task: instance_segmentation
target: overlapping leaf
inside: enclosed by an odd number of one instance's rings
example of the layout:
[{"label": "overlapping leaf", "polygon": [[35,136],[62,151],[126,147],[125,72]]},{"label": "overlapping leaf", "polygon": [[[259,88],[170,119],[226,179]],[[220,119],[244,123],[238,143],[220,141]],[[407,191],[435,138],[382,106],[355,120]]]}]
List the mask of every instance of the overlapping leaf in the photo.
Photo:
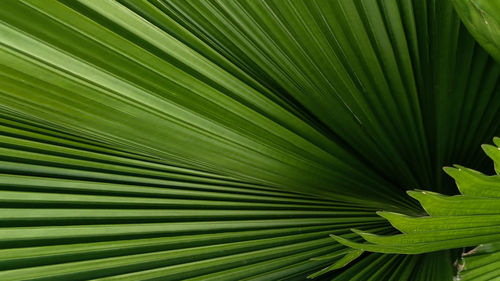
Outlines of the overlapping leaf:
[{"label": "overlapping leaf", "polygon": [[[447,196],[427,191],[408,191],[409,195],[418,200],[428,215],[418,217],[389,212],[379,212],[379,215],[385,218],[397,229],[403,233],[391,236],[383,236],[355,230],[354,231],[364,238],[367,243],[361,243],[353,242],[338,236],[333,236],[338,242],[357,249],[375,252],[390,253],[416,254],[465,247],[500,241],[500,175],[488,176],[460,166],[453,168],[445,168],[446,172],[455,179],[461,195]],[[493,160],[497,169],[500,162],[500,147],[487,145],[482,147]],[[500,139],[495,137],[495,143],[499,143]]]}]

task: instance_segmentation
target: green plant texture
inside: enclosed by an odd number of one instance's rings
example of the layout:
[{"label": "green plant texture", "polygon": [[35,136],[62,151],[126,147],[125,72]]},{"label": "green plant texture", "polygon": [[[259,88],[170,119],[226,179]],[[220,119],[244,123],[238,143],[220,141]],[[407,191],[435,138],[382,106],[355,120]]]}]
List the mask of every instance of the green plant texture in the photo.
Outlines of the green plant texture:
[{"label": "green plant texture", "polygon": [[500,4],[495,0],[0,0],[0,280],[74,281],[83,280],[218,280],[276,280],[395,281],[500,280],[500,180],[500,113]]}]

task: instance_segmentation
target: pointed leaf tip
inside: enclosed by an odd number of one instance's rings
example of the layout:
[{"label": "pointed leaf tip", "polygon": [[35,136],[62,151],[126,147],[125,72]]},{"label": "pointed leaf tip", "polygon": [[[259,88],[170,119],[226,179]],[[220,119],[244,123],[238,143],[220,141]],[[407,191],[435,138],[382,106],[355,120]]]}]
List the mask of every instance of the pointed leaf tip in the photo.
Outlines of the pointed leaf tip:
[{"label": "pointed leaf tip", "polygon": [[418,200],[418,198],[421,198],[424,193],[425,195],[425,191],[421,190],[409,190],[407,191],[406,191],[409,196],[413,198]]},{"label": "pointed leaf tip", "polygon": [[447,166],[445,166],[441,169],[444,169],[442,170],[448,174],[451,172],[458,170],[456,169],[458,168]]},{"label": "pointed leaf tip", "polygon": [[500,147],[500,137],[494,137],[493,140],[493,142],[495,145]]}]

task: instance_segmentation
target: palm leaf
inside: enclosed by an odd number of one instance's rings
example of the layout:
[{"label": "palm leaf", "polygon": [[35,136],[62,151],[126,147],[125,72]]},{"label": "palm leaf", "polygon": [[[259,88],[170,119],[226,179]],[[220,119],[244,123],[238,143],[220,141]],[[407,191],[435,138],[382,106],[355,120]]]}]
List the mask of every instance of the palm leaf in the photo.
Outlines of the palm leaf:
[{"label": "palm leaf", "polygon": [[364,253],[344,270],[332,271],[360,255],[327,237],[332,233],[360,243],[359,236],[348,232],[352,228],[380,235],[395,235],[395,230],[374,212],[382,210],[413,216],[423,213],[418,203],[404,194],[407,189],[424,188],[446,194],[457,192],[451,182],[442,175],[441,166],[457,163],[484,170],[488,165],[478,146],[500,132],[499,66],[476,42],[461,23],[450,0],[400,1],[393,0],[237,1],[127,0],[110,1],[72,0],[0,0],[0,223],[0,280],[74,280],[97,279],[136,280],[301,280],[322,269],[320,278],[340,280],[444,280],[453,276],[451,264],[457,256],[451,251],[412,256]]},{"label": "palm leaf", "polygon": [[[346,233],[352,225],[387,233],[392,230],[369,208],[277,190],[264,186],[249,184],[202,172],[168,165],[159,160],[115,150],[74,136],[16,121],[11,119],[2,119],[2,135],[0,139],[2,155],[0,196],[2,207],[0,211],[0,257],[0,280],[46,279],[51,280],[78,280],[111,277],[119,279],[138,280],[155,276],[170,280],[192,278],[209,281],[215,271],[214,278],[237,279],[259,275],[287,276],[298,273],[307,273],[334,260],[330,258],[311,262],[309,258],[346,250],[327,237],[330,232]],[[303,263],[308,266],[288,268]]]},{"label": "palm leaf", "polygon": [[498,268],[498,265],[500,261],[499,252],[499,243],[483,244],[467,252],[463,253],[460,266],[463,269],[458,273],[457,279],[467,281],[494,280],[498,279],[500,275]]}]

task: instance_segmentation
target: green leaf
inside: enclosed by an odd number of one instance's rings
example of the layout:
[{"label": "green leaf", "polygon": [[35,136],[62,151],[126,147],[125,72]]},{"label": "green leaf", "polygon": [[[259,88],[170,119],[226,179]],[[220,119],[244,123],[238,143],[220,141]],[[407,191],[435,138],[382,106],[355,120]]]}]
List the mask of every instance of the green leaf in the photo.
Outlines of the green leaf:
[{"label": "green leaf", "polygon": [[[379,215],[385,218],[397,229],[403,234],[388,236],[383,236],[357,230],[352,230],[365,239],[367,243],[354,242],[336,235],[331,235],[337,242],[356,249],[374,252],[408,254],[417,254],[442,250],[472,246],[496,241],[500,241],[500,188],[500,175],[486,176],[478,172],[457,166],[459,168],[448,168],[444,169],[456,180],[462,195],[448,196],[426,191],[408,191],[409,195],[418,200],[429,216],[414,217],[390,212],[378,212]],[[488,146],[484,150],[491,150]]]},{"label": "green leaf", "polygon": [[326,273],[343,267],[359,257],[363,252],[362,250],[354,250],[347,253],[340,259],[333,264],[315,273],[308,276],[308,278],[314,278],[321,275]]},{"label": "green leaf", "polygon": [[498,61],[500,61],[500,5],[497,1],[481,0],[453,0],[456,9],[465,25],[474,37],[481,45],[487,51]]},{"label": "green leaf", "polygon": [[[245,1],[123,0],[103,1],[81,0],[0,0],[0,280],[68,280],[99,279],[132,280],[302,280],[315,272],[349,263],[346,270],[324,272],[320,279],[351,280],[445,280],[452,277],[453,250],[413,256],[359,253],[336,243],[328,233],[358,244],[362,238],[348,229],[359,229],[366,238],[383,241],[382,235],[395,235],[395,230],[375,211],[382,210],[403,215],[390,218],[418,236],[420,220],[410,219],[424,213],[416,201],[404,194],[407,189],[423,188],[447,195],[455,194],[455,188],[443,174],[440,167],[458,162],[475,169],[485,168],[485,158],[478,146],[500,132],[499,65],[479,46],[460,21],[450,0],[307,0]],[[473,179],[460,184],[465,196],[487,197],[497,192],[489,177],[459,174]],[[444,203],[452,214],[458,211],[461,198],[415,193],[436,214]],[[469,208],[461,223],[495,230],[486,219],[488,208]],[[489,147],[487,153],[499,167],[497,153]],[[480,207],[485,202],[478,198],[467,201]],[[429,223],[437,232],[443,220]],[[428,248],[408,247],[408,251],[420,252]]]}]

